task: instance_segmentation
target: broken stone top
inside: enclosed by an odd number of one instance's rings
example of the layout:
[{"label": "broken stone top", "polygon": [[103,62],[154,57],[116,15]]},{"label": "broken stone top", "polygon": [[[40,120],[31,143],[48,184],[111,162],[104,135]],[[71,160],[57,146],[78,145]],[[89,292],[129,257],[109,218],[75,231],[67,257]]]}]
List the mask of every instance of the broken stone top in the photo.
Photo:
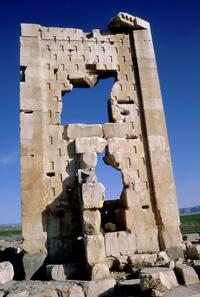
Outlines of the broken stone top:
[{"label": "broken stone top", "polygon": [[[116,31],[118,30],[122,31],[124,29],[130,29],[134,30],[139,29],[144,29],[146,30],[150,28],[149,23],[146,21],[140,18],[131,15],[125,12],[120,12],[113,18],[112,18],[108,25],[108,29],[112,31],[112,30]],[[42,38],[42,29],[46,28],[38,24],[21,24],[21,36],[39,37]],[[59,36],[54,36],[54,38],[60,39],[64,39],[60,37],[63,36],[67,33],[69,33],[69,30],[74,33],[73,36],[74,38],[95,37],[96,33],[97,34],[97,36],[99,31],[103,32],[102,30],[94,29],[91,34],[89,33],[85,33],[80,29],[76,29],[73,28],[69,29],[62,29],[62,30],[59,34]],[[45,34],[46,36],[50,37],[52,29],[55,31],[57,29],[58,31],[62,28],[48,28],[49,34],[50,32],[49,36]],[[105,33],[108,31],[104,32]]]},{"label": "broken stone top", "polygon": [[136,17],[124,12],[119,12],[110,22],[108,25],[108,27],[110,30],[114,29],[114,30],[126,28],[129,28],[133,30],[136,29],[149,29],[149,23],[137,17]]}]

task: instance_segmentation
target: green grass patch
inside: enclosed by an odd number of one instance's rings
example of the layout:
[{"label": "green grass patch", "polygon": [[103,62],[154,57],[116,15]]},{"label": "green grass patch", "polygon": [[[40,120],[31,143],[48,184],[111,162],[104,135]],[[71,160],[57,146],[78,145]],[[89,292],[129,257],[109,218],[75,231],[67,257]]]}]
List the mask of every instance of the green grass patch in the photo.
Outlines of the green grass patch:
[{"label": "green grass patch", "polygon": [[200,233],[200,214],[194,214],[192,215],[186,215],[180,216],[181,226],[181,230],[182,234],[193,233]]},{"label": "green grass patch", "polygon": [[21,226],[17,225],[15,226],[0,226],[0,239],[9,238],[21,238]]}]

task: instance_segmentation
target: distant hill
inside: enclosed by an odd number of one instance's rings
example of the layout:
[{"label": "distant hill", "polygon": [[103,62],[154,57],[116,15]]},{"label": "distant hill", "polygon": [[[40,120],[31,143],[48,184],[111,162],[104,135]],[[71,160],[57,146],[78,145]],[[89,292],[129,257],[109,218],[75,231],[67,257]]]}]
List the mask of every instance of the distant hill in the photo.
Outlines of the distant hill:
[{"label": "distant hill", "polygon": [[191,214],[200,213],[200,205],[198,206],[196,206],[188,208],[183,208],[179,209],[180,215],[189,214]]}]

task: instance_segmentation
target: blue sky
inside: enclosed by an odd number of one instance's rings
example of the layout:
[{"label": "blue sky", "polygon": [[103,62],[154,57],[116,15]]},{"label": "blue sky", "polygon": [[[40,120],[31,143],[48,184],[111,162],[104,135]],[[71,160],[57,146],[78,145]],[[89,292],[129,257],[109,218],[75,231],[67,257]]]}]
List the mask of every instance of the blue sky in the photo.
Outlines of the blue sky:
[{"label": "blue sky", "polygon": [[[9,0],[1,1],[0,16],[1,39],[0,48],[0,85],[1,89],[0,98],[0,129],[1,133],[0,158],[0,223],[13,223],[20,222],[20,188],[19,165],[19,45],[20,23],[36,23],[46,26],[71,27],[80,28],[87,32],[95,28],[105,28],[110,19],[120,11],[124,11],[150,21],[151,25],[159,72],[170,143],[179,206],[186,207],[200,204],[200,138],[199,134],[200,124],[200,21],[199,13],[200,9],[200,0],[183,1],[179,0],[144,0],[76,1],[60,0],[55,1],[37,0],[31,1]],[[102,161],[98,167],[98,178],[104,182],[110,181],[108,187],[109,195],[116,195],[117,188],[114,183],[115,177],[119,180],[118,172],[110,173],[113,169],[106,168],[106,174],[102,174]],[[93,90],[86,90],[93,92],[87,97],[102,100],[100,94],[108,95],[112,83],[108,81],[103,81]],[[101,109],[93,108],[88,114],[91,121],[100,122],[106,122],[105,110],[100,100]],[[78,90],[74,90],[69,96],[78,96]],[[85,121],[81,117],[81,113],[77,113],[78,121]]]}]

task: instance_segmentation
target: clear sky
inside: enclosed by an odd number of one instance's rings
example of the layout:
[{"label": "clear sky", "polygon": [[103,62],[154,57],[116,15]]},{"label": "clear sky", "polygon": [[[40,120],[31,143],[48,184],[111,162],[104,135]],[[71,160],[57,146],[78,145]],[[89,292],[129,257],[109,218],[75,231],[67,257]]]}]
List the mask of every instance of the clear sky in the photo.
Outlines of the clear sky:
[{"label": "clear sky", "polygon": [[[0,75],[0,101],[1,105],[0,112],[0,129],[1,133],[0,158],[0,223],[15,223],[20,222],[20,188],[19,165],[19,45],[20,23],[35,23],[47,26],[69,27],[80,28],[87,32],[95,28],[105,28],[110,19],[120,11],[124,11],[150,21],[151,25],[159,72],[166,117],[179,205],[181,207],[187,207],[200,204],[200,119],[200,0],[194,0],[187,1],[181,0],[136,0],[78,1],[66,0],[56,1],[36,0],[32,1],[12,0],[2,0],[0,8],[0,64],[1,68]],[[103,81],[93,90],[88,90],[95,100],[106,100],[105,95],[109,94],[112,81]],[[106,122],[105,110],[100,101],[101,109],[93,107],[88,114],[90,118],[87,122]],[[109,182],[109,195],[115,196],[117,188],[113,182],[115,178],[109,179],[111,169],[106,169],[108,175],[103,177],[101,162],[98,168],[98,174],[101,181]],[[85,96],[90,100],[89,93],[80,92],[81,96]],[[80,117],[83,113],[77,113],[79,123],[85,119]],[[80,90],[75,89],[69,96],[76,95]],[[105,98],[101,99],[101,92]]]}]

